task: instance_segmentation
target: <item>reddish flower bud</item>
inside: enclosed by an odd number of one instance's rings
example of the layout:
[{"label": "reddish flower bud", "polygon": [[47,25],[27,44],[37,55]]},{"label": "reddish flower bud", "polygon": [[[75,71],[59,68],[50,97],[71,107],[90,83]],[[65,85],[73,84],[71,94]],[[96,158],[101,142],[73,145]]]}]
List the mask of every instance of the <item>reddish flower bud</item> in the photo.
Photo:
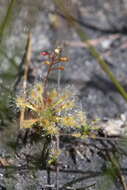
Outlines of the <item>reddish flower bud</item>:
[{"label": "reddish flower bud", "polygon": [[46,56],[49,55],[49,52],[45,51],[41,52],[40,51],[40,55]]}]

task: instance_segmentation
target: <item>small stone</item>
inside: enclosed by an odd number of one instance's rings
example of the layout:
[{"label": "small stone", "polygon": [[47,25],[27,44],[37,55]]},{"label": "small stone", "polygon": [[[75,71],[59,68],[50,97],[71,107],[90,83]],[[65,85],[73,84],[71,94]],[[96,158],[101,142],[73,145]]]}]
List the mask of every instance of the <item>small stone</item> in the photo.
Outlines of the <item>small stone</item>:
[{"label": "small stone", "polygon": [[100,127],[102,127],[105,134],[109,136],[120,136],[124,134],[124,128],[122,126],[124,125],[124,121],[123,121],[119,119],[110,119],[112,120],[108,120],[107,122],[101,124],[102,126]]}]

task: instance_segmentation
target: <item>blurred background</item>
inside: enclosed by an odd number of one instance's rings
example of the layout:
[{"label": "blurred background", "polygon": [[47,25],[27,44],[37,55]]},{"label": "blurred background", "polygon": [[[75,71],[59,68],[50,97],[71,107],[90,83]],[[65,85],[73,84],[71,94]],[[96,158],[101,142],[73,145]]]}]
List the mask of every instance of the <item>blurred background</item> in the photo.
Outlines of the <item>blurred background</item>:
[{"label": "blurred background", "polygon": [[[34,1],[30,0],[0,0],[0,129],[10,126],[15,117],[16,111],[14,107],[14,102],[15,96],[22,88],[21,81],[17,82],[18,77],[22,78],[24,69],[22,66],[27,40],[29,30],[32,35],[32,58],[30,68],[29,84],[31,84],[44,79],[46,69],[44,65],[43,66],[44,57],[40,56],[40,52],[46,49],[53,49],[59,45],[63,45],[63,55],[68,56],[70,61],[65,66],[65,71],[61,73],[61,78],[60,83],[61,87],[66,86],[72,87],[76,92],[82,106],[88,117],[92,119],[99,118],[114,118],[119,117],[123,112],[126,116],[127,108],[127,104],[109,78],[99,65],[96,57],[92,56],[86,43],[81,42],[80,38],[75,28],[69,20],[64,15],[61,10],[65,10],[76,19],[83,32],[87,33],[89,42],[96,48],[118,80],[120,81],[123,87],[127,90],[127,0],[117,0],[113,1],[109,0],[63,0],[61,4],[59,0],[38,0]],[[50,77],[50,84],[57,85],[58,72],[54,72]],[[17,186],[17,190],[24,189]]]}]

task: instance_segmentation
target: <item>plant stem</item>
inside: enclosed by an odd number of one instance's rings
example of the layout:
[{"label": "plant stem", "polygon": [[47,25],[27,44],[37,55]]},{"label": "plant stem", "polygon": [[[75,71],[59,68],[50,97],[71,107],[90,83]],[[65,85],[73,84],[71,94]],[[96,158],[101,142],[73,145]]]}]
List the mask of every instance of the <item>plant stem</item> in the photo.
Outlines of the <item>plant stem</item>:
[{"label": "plant stem", "polygon": [[52,64],[50,64],[48,69],[47,74],[44,80],[44,88],[43,97],[46,98],[47,94],[47,87],[49,75],[51,70]]},{"label": "plant stem", "polygon": [[44,104],[46,104],[47,94],[47,87],[48,83],[49,75],[52,69],[52,67],[55,63],[55,57],[54,52],[51,56],[51,61],[48,68],[47,74],[44,80],[44,91],[42,95],[44,99]]}]

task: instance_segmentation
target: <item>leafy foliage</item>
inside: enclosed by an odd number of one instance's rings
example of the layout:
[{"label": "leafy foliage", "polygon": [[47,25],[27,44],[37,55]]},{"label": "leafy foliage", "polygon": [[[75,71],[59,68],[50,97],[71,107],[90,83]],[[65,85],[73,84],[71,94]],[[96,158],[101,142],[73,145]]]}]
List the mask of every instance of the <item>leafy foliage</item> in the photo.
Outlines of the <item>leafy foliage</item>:
[{"label": "leafy foliage", "polygon": [[38,131],[42,130],[43,129],[46,133],[54,135],[59,133],[59,126],[64,126],[62,127],[68,126],[77,128],[86,123],[86,118],[84,113],[80,111],[76,111],[76,105],[73,94],[67,89],[63,89],[60,93],[55,89],[53,89],[47,92],[46,100],[42,95],[44,91],[44,87],[41,83],[37,83],[33,88],[29,90],[26,97],[22,96],[23,97],[18,97],[16,101],[18,106],[20,110],[25,109],[25,118],[22,123],[22,128],[30,128],[34,127]]}]

